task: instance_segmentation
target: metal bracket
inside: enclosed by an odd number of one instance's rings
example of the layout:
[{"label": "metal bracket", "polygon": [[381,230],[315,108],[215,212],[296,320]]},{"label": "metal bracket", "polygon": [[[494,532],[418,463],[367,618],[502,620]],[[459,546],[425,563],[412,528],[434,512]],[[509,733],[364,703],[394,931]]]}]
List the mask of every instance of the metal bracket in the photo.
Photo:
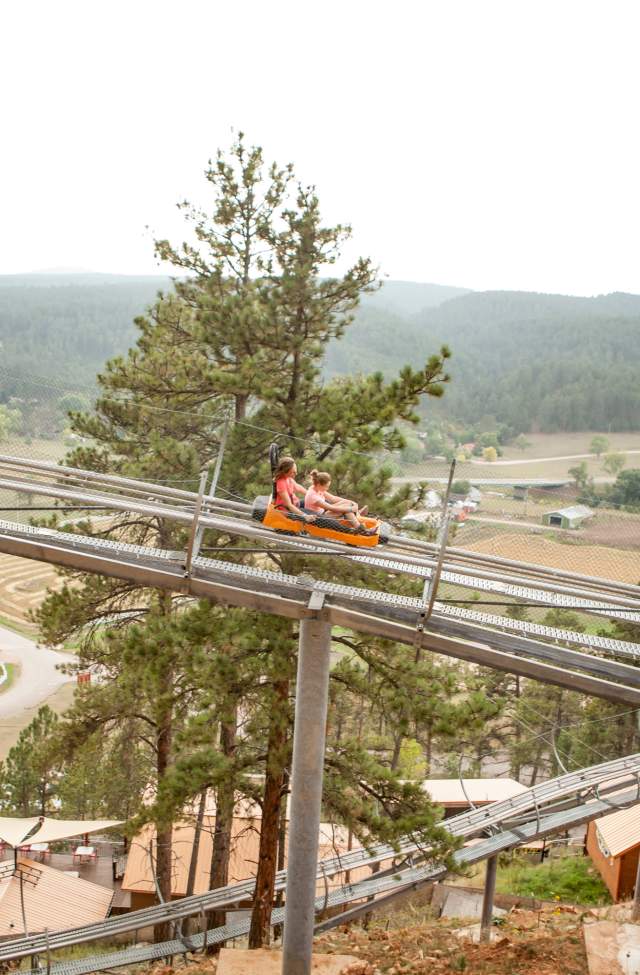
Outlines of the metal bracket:
[{"label": "metal bracket", "polygon": [[209,470],[207,469],[201,473],[199,490],[193,516],[185,560],[185,576],[190,578],[193,558],[197,556],[202,537],[202,532],[198,527],[198,521],[202,510]]},{"label": "metal bracket", "polygon": [[448,507],[451,490],[456,463],[455,458],[451,464],[447,486],[443,503],[443,516],[436,542],[439,548],[436,565],[431,574],[424,584],[422,598],[423,607],[417,619],[414,643],[415,648],[420,648],[425,625],[433,610],[443,565],[448,538],[450,521]]},{"label": "metal bracket", "polygon": [[325,598],[325,593],[315,589],[311,593],[307,608],[314,612],[319,612],[324,608]]},{"label": "metal bracket", "polygon": [[196,503],[186,555],[185,564],[185,576],[190,577],[193,560],[198,555],[202,541],[204,530],[198,523],[206,498],[214,498],[218,482],[227,441],[230,422],[228,416],[224,422],[223,430],[209,489],[207,495],[207,483],[210,467],[209,463],[201,475],[198,497]]}]

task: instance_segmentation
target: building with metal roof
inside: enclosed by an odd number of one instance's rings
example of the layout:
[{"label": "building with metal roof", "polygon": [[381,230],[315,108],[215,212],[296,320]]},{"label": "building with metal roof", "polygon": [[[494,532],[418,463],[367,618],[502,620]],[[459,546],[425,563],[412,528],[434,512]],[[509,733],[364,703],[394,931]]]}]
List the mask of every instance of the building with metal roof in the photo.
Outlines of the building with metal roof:
[{"label": "building with metal roof", "polygon": [[109,913],[114,891],[22,856],[15,863],[13,858],[0,864],[0,938],[23,934],[25,923],[30,934],[41,932],[47,929],[52,932],[103,920]]},{"label": "building with metal roof", "polygon": [[592,821],[588,826],[586,844],[588,852],[609,890],[614,901],[621,901],[629,898],[633,895],[640,851],[640,803],[629,808],[613,812],[597,820]]},{"label": "building with metal roof", "polygon": [[[131,843],[121,890],[130,893],[132,910],[143,908],[156,902],[156,891],[152,863],[156,839],[155,828],[149,823],[137,835]],[[234,816],[232,827],[228,882],[234,883],[255,877],[259,858],[260,816],[258,808],[256,816]],[[187,892],[188,878],[194,852],[196,830],[193,822],[174,823],[172,837],[172,871],[171,890],[173,899],[185,896]],[[195,857],[193,894],[200,894],[209,890],[215,816],[205,815],[199,835]],[[339,855],[362,845],[344,827],[329,823],[320,823],[318,859]],[[352,882],[369,877],[369,867],[359,867],[349,871]],[[344,874],[340,873],[327,879],[329,890],[344,883]],[[318,881],[318,896],[325,892],[325,881]]]},{"label": "building with metal roof", "polygon": [[432,779],[424,780],[422,784],[423,790],[428,793],[433,802],[444,807],[445,811],[445,817],[469,808],[511,798],[527,790],[525,786],[511,778],[466,778],[461,781],[458,777],[449,779]]},{"label": "building with metal roof", "polygon": [[594,516],[594,511],[587,506],[577,504],[545,513],[542,517],[543,524],[564,529],[573,529],[578,528],[583,521]]}]

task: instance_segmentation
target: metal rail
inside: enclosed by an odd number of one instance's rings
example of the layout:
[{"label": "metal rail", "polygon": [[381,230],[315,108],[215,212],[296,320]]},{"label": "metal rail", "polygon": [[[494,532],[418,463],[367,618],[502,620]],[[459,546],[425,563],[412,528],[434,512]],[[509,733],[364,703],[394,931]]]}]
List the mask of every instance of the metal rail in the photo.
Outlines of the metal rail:
[{"label": "metal rail", "polygon": [[[132,506],[142,504],[142,513],[161,515],[183,521],[190,520],[198,498],[198,493],[112,475],[107,475],[53,464],[0,455],[0,465],[21,471],[35,472],[54,479],[58,485],[32,481],[24,482],[5,479],[0,483],[8,489],[33,493],[40,493],[78,500],[81,494],[88,503],[95,503],[96,497],[107,503],[111,499],[118,509],[125,510],[127,499]],[[596,587],[607,592],[612,604],[624,598],[624,594],[635,598],[630,606],[638,606],[639,587],[569,572],[467,551],[459,548],[449,548],[448,553],[448,569],[453,572],[452,560],[462,560],[467,566],[458,566],[458,572],[477,577],[468,564],[495,565],[537,575],[537,587],[543,591],[562,591],[567,595],[585,598],[594,594],[588,591]],[[402,551],[411,551],[415,565],[433,565],[435,548],[433,544],[399,535],[391,535],[389,544],[399,550],[395,552],[398,561],[406,561]],[[228,521],[219,530],[231,530],[235,527],[237,533],[246,534],[247,524],[241,531],[237,516],[241,513],[248,516],[251,510],[249,505],[205,495],[204,507],[227,509],[235,514],[235,525]],[[504,574],[483,572],[478,578],[518,585],[526,583],[524,578],[506,580]],[[97,494],[79,490],[87,484],[106,485],[119,493]],[[61,495],[60,482],[68,484],[75,481],[80,483],[68,488],[71,493]],[[579,582],[580,590],[565,585],[567,581]],[[308,538],[307,543],[328,546]],[[131,494],[144,496],[147,504]],[[391,550],[388,555],[378,555],[385,560],[391,558]],[[262,532],[262,537],[273,537],[272,533]],[[148,508],[151,501],[154,506],[152,511]],[[406,565],[413,564],[410,557]]]},{"label": "metal rail", "polygon": [[[354,919],[361,914],[380,908],[395,899],[443,878],[449,871],[442,864],[426,864],[421,867],[402,868],[352,884],[342,886],[316,899],[316,912],[362,900],[366,902],[321,922],[316,925],[315,931],[320,932]],[[154,945],[133,946],[117,951],[51,965],[50,975],[86,975],[90,973],[188,953],[247,934],[251,921],[241,921],[191,936]],[[560,811],[545,817],[537,817],[515,829],[506,829],[472,846],[456,851],[452,857],[458,865],[471,865],[501,852],[556,832],[580,825],[604,814],[611,808],[606,800],[596,800],[572,809]],[[616,797],[619,808],[625,808],[638,802],[638,790],[631,790]],[[281,924],[284,919],[284,908],[272,911],[271,925]],[[30,975],[41,975],[41,969],[32,969]]]},{"label": "metal rail", "polygon": [[[470,588],[499,592],[513,598],[569,608],[579,605],[586,612],[640,622],[640,600],[624,596],[606,594],[606,600],[594,601],[591,592],[573,587],[559,587],[555,591],[552,584],[539,582],[535,589],[525,585],[526,579],[505,579],[504,575],[473,568],[464,573],[452,570],[445,564],[446,571],[442,572],[442,580]],[[92,504],[110,503],[114,510],[135,511],[149,517],[166,518],[191,527],[196,513],[195,509],[186,509],[149,500],[145,501],[117,495],[105,495],[92,492],[82,492],[52,484],[45,484],[0,478],[0,488],[31,493],[43,492],[61,500],[84,500]],[[359,562],[426,577],[431,576],[432,560],[393,552],[386,553],[376,550],[375,557],[359,554],[353,557]],[[253,525],[231,518],[200,514],[200,526],[247,537],[273,540],[273,534]],[[305,539],[305,545],[331,554],[332,548],[325,543],[314,539]],[[280,546],[288,543],[279,539]]]},{"label": "metal rail", "polygon": [[[414,646],[416,642],[415,622],[417,602],[409,597],[306,580],[249,566],[201,558],[194,559],[190,576],[186,578],[181,565],[169,557],[172,553],[159,554],[158,550],[8,523],[0,521],[0,551],[81,570],[129,580],[145,586],[178,592],[296,619],[309,618],[308,600],[312,590],[317,589],[327,594],[327,610],[333,623]],[[433,618],[429,627],[420,636],[419,643],[426,649],[619,702],[640,706],[639,672],[633,667],[559,647],[521,638],[454,620]]]},{"label": "metal rail", "polygon": [[[504,826],[534,810],[545,812],[544,806],[574,795],[578,803],[590,795],[602,798],[608,792],[617,791],[636,781],[640,775],[640,753],[596,765],[543,782],[510,798],[461,813],[445,822],[447,830],[456,837],[469,838],[493,827]],[[253,896],[255,881],[250,879],[205,893],[135,911],[82,927],[49,934],[49,945],[52,950],[115,936],[166,921],[174,921],[206,911],[237,905]],[[426,852],[419,840],[410,836],[400,840],[396,846],[377,844],[368,849],[361,848],[322,860],[318,865],[318,879],[366,866],[372,866],[397,857]],[[0,962],[45,951],[45,935],[33,935],[0,944]],[[280,871],[276,877],[276,891],[284,890],[287,871]]]}]

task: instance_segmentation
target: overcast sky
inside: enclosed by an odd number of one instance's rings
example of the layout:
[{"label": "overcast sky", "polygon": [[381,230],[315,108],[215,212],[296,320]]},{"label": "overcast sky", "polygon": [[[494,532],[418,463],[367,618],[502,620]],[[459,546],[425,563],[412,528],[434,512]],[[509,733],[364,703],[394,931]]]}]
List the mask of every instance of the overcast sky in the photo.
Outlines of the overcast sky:
[{"label": "overcast sky", "polygon": [[634,0],[384,0],[215,2],[33,0],[4,6],[0,20],[1,145],[0,156],[0,274],[64,266],[123,273],[157,273],[147,224],[158,234],[181,240],[181,219],[173,204],[184,197],[207,204],[203,169],[218,147],[229,145],[233,126],[280,162],[293,161],[300,179],[316,184],[327,220],[352,223],[355,251],[372,257],[388,277],[486,289],[524,289],[589,295],[617,290],[640,292],[638,98],[640,5]]}]

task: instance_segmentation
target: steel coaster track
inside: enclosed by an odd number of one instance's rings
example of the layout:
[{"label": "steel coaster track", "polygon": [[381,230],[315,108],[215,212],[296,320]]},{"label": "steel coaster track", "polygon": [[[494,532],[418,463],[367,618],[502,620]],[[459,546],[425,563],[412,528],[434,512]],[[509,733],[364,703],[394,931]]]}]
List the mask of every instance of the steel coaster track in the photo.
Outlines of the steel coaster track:
[{"label": "steel coaster track", "polygon": [[[63,482],[77,482],[84,487],[88,483],[105,484],[120,490],[125,490],[148,497],[171,499],[174,503],[181,501],[191,508],[195,506],[198,496],[196,492],[157,484],[139,479],[127,478],[120,475],[109,475],[42,461],[34,461],[27,458],[19,458],[8,455],[0,455],[0,466],[52,476]],[[451,545],[447,550],[451,558],[458,558],[466,562],[476,562],[508,568],[517,568],[519,572],[528,572],[546,579],[553,578],[559,581],[578,580],[583,586],[591,585],[637,596],[639,588],[634,585],[526,562],[508,559],[501,556],[478,553]],[[251,517],[252,505],[205,494],[203,499],[206,507],[230,511]],[[437,544],[401,535],[392,535],[391,540],[394,545],[412,552],[421,551],[432,556],[437,554]]]},{"label": "steel coaster track", "polygon": [[[587,612],[634,621],[640,620],[640,612],[628,612],[640,608],[640,602],[627,596],[605,595],[606,606],[592,600],[592,592],[566,587],[561,592],[555,591],[554,584],[539,582],[536,589],[523,585],[524,580],[504,581],[504,576],[473,568],[464,573],[451,571],[446,562],[441,578],[447,582],[475,589],[499,592],[513,598],[570,608],[580,607]],[[164,517],[190,526],[195,512],[172,506],[118,496],[93,493],[82,493],[55,485],[43,485],[28,481],[0,479],[0,488],[31,493],[45,493],[63,500],[83,501],[95,505],[108,504],[116,510],[133,511],[152,517]],[[430,575],[432,560],[389,552],[389,554],[376,552],[375,557],[358,554],[351,557],[361,563],[421,576]],[[199,526],[238,535],[274,541],[273,533],[236,519],[215,517],[201,513],[199,520]],[[318,543],[313,539],[307,539],[304,546],[328,553],[339,551],[344,554],[344,546],[330,547],[326,542]],[[279,540],[279,544],[288,547],[299,547],[294,543]],[[625,609],[622,613],[617,606]]]},{"label": "steel coaster track", "polygon": [[[368,901],[316,924],[315,932],[320,932],[354,919],[363,913],[378,909],[393,900],[445,877],[449,870],[441,864],[427,864],[421,867],[402,868],[355,883],[341,886],[316,899],[316,912],[375,897],[373,902]],[[251,923],[247,920],[230,924],[188,937],[178,938],[156,945],[135,946],[86,958],[50,965],[50,975],[80,975],[177,955],[182,955],[247,934]],[[583,824],[606,813],[612,804],[600,798],[585,805],[535,818],[515,828],[504,830],[472,846],[458,850],[452,856],[458,865],[470,865],[509,849],[562,830]],[[634,789],[617,795],[617,808],[625,808],[638,802],[638,790]],[[281,924],[284,919],[284,908],[272,911],[271,925]],[[41,975],[42,968],[31,969],[31,975]]]},{"label": "steel coaster track", "polygon": [[[199,584],[206,586],[213,576],[227,584],[235,578],[245,587],[262,588],[299,601],[304,592],[316,587],[349,611],[357,609],[378,617],[384,605],[384,622],[379,624],[380,633],[409,643],[407,627],[412,627],[422,603],[410,597],[324,583],[301,583],[300,578],[247,566],[201,558],[194,559],[193,568],[197,575],[187,580],[173,557],[177,553],[164,553],[159,550],[107,540],[87,539],[83,536],[0,522],[4,533],[0,541],[0,548],[20,554],[81,568],[81,552],[92,558],[88,570],[123,577],[142,579],[143,583],[181,591],[187,590],[211,598],[214,594],[208,589],[197,590]],[[430,623],[431,639],[435,633],[462,635],[463,639],[488,642],[504,653],[516,652],[556,664],[561,659],[568,668],[577,667],[590,673],[621,680],[631,687],[640,680],[640,672],[624,665],[536,642],[452,620],[440,619],[436,613]],[[35,544],[35,551],[11,548],[9,541],[23,536],[48,542],[48,558],[43,555],[43,544]],[[160,580],[146,575],[163,560],[170,575],[162,571]],[[465,658],[458,645],[450,644],[448,649],[432,647]],[[570,684],[574,687],[598,694],[597,685]],[[637,703],[637,694],[630,697],[623,692],[614,696],[630,703]],[[62,559],[60,543],[70,550],[71,558]],[[376,632],[371,623],[359,618],[367,632]],[[284,615],[305,615],[289,606]],[[268,595],[264,593],[260,603],[268,612]],[[388,630],[395,620],[402,624],[402,629]],[[235,600],[227,585],[225,592],[232,604]],[[281,607],[281,601],[277,600],[272,609],[276,613]],[[515,670],[528,676],[521,663]],[[567,677],[563,675],[561,686],[567,686]],[[492,661],[498,665],[505,663],[505,659]],[[53,546],[58,555],[50,553]],[[351,623],[358,629],[355,618]]]},{"label": "steel coaster track", "polygon": [[[549,804],[574,796],[577,803],[591,796],[606,804],[605,794],[636,783],[636,793],[639,797],[640,758],[638,754],[602,763],[543,782],[513,797],[461,813],[445,822],[447,830],[456,837],[469,838],[491,828],[502,827],[534,810],[538,816],[549,813]],[[49,935],[48,942],[51,950],[122,934],[165,921],[174,921],[206,911],[232,906],[252,897],[256,880],[251,879],[201,894],[112,917],[104,921]],[[415,854],[426,855],[423,844],[409,836],[400,840],[396,847],[385,844],[377,844],[368,849],[360,848],[318,862],[317,879]],[[47,943],[46,935],[35,935],[0,944],[0,962],[44,951]],[[276,891],[284,890],[286,883],[286,871],[280,871],[276,877]]]},{"label": "steel coaster track", "polygon": [[[53,464],[0,455],[0,465],[39,473],[71,486],[66,491],[44,483],[4,481],[2,485],[9,489],[37,493],[38,486],[43,493],[78,501],[83,499],[89,503],[112,502],[125,511],[127,501],[136,506],[141,503],[140,494],[147,503],[143,508],[145,512],[185,521],[193,517],[193,511],[198,499],[197,493],[112,475],[106,475]],[[499,565],[537,574],[539,586],[553,592],[555,586],[547,580],[554,578],[556,589],[564,579],[580,582],[582,598],[594,594],[586,592],[591,586],[605,589],[611,598],[615,593],[619,596],[625,594],[638,596],[640,591],[639,587],[536,565],[471,552],[452,547],[448,552],[449,557],[460,558],[466,563],[475,562],[486,565]],[[431,557],[419,559],[418,565],[432,563],[436,545],[399,535],[392,535],[390,539],[391,547],[397,547],[397,557],[403,560],[402,549],[416,554],[422,552]],[[239,514],[250,516],[251,506],[240,503],[204,495],[204,523],[206,527],[207,507],[234,512],[237,523]],[[88,483],[105,484],[121,493],[80,493],[75,481],[82,487]],[[220,530],[235,530],[241,534],[239,525],[228,522]],[[462,575],[471,571],[469,567],[457,566]],[[506,576],[496,576],[494,581],[506,581]],[[262,537],[274,538],[271,532],[263,532]],[[155,507],[152,513],[148,508],[151,501]],[[512,581],[522,586],[525,579]],[[320,543],[328,551],[332,551],[326,543]],[[382,561],[388,561],[390,556],[382,555]],[[317,541],[309,538],[310,545]]]},{"label": "steel coaster track", "polygon": [[[421,604],[409,597],[325,583],[317,583],[304,577],[294,577],[249,566],[201,558],[193,559],[192,574],[185,574],[182,565],[152,549],[45,529],[0,522],[0,551],[89,572],[128,579],[144,585],[299,619],[314,614],[307,606],[312,592],[326,599],[325,611],[334,624],[416,646],[416,622]],[[424,648],[449,655],[634,706],[640,705],[640,670],[624,664],[452,619],[432,615],[428,628],[417,637]]]},{"label": "steel coaster track", "polygon": [[620,656],[627,656],[634,660],[640,659],[640,645],[593,634],[572,632],[559,628],[487,613],[480,611],[435,602],[435,608],[440,615],[476,622],[494,628],[517,632],[524,636],[537,636],[561,643],[567,642]]}]

